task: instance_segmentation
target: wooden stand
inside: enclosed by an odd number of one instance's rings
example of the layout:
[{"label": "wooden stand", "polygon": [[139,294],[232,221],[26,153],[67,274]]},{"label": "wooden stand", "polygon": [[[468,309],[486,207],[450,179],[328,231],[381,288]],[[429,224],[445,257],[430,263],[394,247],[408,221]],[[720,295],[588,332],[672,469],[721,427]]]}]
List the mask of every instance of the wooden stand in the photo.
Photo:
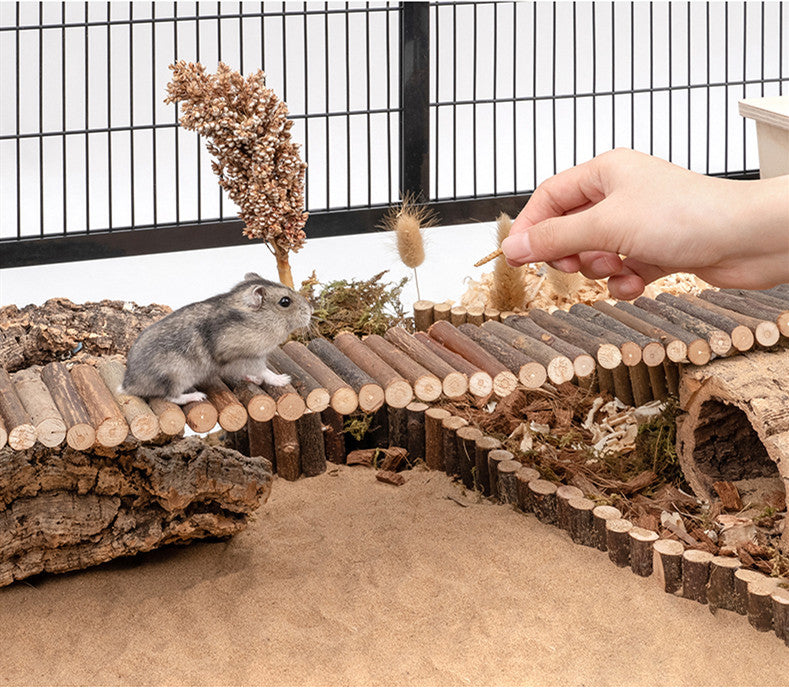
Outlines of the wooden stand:
[{"label": "wooden stand", "polygon": [[630,562],[631,570],[637,575],[644,577],[648,577],[652,575],[653,569],[653,545],[658,539],[658,534],[650,530],[638,527],[634,527],[629,531],[630,541]]},{"label": "wooden stand", "polygon": [[684,552],[682,565],[683,571],[683,597],[705,604],[707,603],[707,585],[709,578],[710,563],[714,557],[709,552],[693,549],[689,549]]},{"label": "wooden stand", "polygon": [[653,570],[657,581],[666,593],[677,594],[682,591],[682,556],[684,552],[684,546],[676,540],[660,539],[653,543]]}]

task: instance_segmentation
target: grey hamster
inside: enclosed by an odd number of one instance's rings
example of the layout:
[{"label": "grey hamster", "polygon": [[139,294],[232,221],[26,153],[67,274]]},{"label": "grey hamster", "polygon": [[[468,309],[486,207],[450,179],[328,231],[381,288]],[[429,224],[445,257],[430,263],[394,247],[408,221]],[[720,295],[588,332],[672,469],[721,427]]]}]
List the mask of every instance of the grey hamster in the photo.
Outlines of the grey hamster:
[{"label": "grey hamster", "polygon": [[206,395],[193,389],[218,378],[233,381],[248,380],[258,384],[262,382],[278,386],[288,384],[290,376],[277,374],[267,367],[267,355],[294,331],[310,324],[312,308],[303,296],[284,285],[267,280],[255,273],[248,273],[241,282],[227,292],[180,308],[145,329],[130,348],[127,359],[127,368],[121,392],[147,398],[163,397],[178,404],[183,404],[204,399]]}]

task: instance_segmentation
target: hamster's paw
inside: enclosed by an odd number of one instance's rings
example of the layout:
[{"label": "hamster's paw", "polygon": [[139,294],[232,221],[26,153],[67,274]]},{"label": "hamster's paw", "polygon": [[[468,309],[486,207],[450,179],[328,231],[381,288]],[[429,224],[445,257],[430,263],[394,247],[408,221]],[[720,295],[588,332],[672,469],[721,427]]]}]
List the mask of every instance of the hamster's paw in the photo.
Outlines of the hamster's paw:
[{"label": "hamster's paw", "polygon": [[195,392],[185,393],[175,397],[168,397],[167,400],[179,405],[187,404],[193,402],[203,401],[207,398],[205,393],[196,391]]},{"label": "hamster's paw", "polygon": [[278,374],[266,369],[262,375],[263,381],[274,386],[283,386],[291,382],[291,377],[286,374]]}]

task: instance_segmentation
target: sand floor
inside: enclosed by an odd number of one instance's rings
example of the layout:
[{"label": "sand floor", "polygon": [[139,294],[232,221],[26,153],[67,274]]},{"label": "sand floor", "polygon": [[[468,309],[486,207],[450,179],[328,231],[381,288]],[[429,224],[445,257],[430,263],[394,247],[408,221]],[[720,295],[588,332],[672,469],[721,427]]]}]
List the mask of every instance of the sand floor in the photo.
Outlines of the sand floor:
[{"label": "sand floor", "polygon": [[227,543],[203,543],[158,552],[74,574],[45,577],[0,590],[0,684],[310,684],[507,685],[530,684],[785,685],[789,676],[789,649],[773,635],[755,632],[743,617],[722,610],[714,617],[707,607],[664,594],[653,581],[614,567],[603,553],[574,545],[564,533],[508,508],[483,502],[463,508],[447,496],[471,500],[442,474],[414,470],[399,489],[376,482],[371,469],[340,467],[321,477],[290,483],[277,480],[271,498],[247,530]]}]

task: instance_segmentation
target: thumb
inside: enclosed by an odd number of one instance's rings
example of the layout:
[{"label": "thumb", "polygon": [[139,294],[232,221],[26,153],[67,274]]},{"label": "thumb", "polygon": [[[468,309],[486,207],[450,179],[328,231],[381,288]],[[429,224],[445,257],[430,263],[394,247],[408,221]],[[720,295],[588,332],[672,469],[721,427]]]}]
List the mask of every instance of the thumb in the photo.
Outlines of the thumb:
[{"label": "thumb", "polygon": [[533,262],[552,261],[584,251],[604,251],[619,253],[619,239],[610,223],[601,223],[599,208],[602,202],[580,213],[551,217],[535,224],[524,231],[512,234],[503,240],[501,247],[508,261],[515,264]]}]

